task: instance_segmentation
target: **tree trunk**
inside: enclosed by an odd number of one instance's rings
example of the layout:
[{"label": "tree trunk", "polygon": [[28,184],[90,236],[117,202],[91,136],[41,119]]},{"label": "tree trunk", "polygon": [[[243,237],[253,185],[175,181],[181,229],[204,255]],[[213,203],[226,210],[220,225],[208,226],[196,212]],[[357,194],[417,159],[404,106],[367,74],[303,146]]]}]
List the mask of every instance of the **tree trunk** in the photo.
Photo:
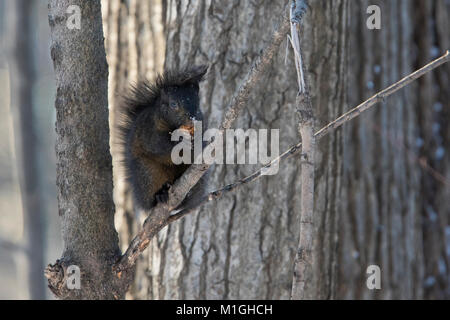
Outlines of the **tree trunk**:
[{"label": "tree trunk", "polygon": [[37,120],[33,108],[33,88],[36,78],[33,50],[35,46],[33,34],[33,13],[36,8],[35,2],[27,0],[18,0],[14,1],[7,1],[9,34],[12,38],[8,44],[9,52],[11,87],[11,108],[14,121],[14,132],[18,165],[18,170],[23,212],[25,244],[23,248],[28,256],[27,266],[28,272],[26,279],[30,299],[44,299],[46,295],[45,282],[41,271],[45,268],[44,257],[44,211],[42,201],[42,194],[39,189],[38,146],[36,124]]},{"label": "tree trunk", "polygon": [[[445,65],[392,97],[380,106],[345,128],[343,151],[343,182],[340,208],[342,223],[340,227],[338,296],[342,298],[368,299],[373,298],[388,299],[450,298],[450,269],[448,233],[449,215],[449,154],[441,152],[450,150],[449,93],[450,66]],[[450,47],[448,34],[450,13],[450,4],[445,1],[404,1],[352,1],[348,57],[348,95],[350,105],[354,105],[445,52]],[[380,266],[382,277],[382,291],[369,291],[366,286],[366,268],[372,264]],[[364,27],[367,17],[365,13],[368,5],[377,5],[381,8],[382,18],[381,30],[369,30]]]},{"label": "tree trunk", "polygon": [[[55,67],[57,91],[56,102],[57,120],[56,124],[57,138],[57,178],[59,211],[62,221],[64,248],[61,260],[47,269],[50,287],[59,298],[105,299],[116,299],[124,297],[126,288],[120,278],[113,274],[111,266],[120,256],[117,233],[114,227],[114,205],[112,197],[112,163],[109,148],[108,103],[108,69],[104,47],[100,1],[49,0],[49,19],[52,37],[51,54]],[[67,286],[68,275],[67,268],[72,265],[79,266],[81,273],[81,290],[71,290]],[[68,28],[70,14],[66,11],[72,5],[78,6],[81,14],[81,22],[80,29]]]}]

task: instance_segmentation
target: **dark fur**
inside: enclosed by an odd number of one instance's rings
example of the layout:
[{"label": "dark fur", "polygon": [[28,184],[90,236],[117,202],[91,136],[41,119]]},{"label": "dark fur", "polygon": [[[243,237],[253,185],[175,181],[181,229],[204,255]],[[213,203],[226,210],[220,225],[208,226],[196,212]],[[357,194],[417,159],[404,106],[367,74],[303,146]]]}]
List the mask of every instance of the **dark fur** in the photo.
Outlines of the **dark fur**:
[{"label": "dark fur", "polygon": [[[170,157],[173,146],[178,142],[170,142],[170,132],[177,129],[191,117],[194,117],[198,120],[203,120],[198,101],[198,85],[207,71],[206,65],[178,71],[168,71],[158,77],[154,83],[146,81],[137,84],[123,97],[123,101],[119,108],[119,118],[118,135],[121,152],[122,164],[126,178],[131,186],[136,205],[145,210],[152,208],[158,201],[166,201],[168,185],[173,184],[185,171],[190,165],[174,165]],[[206,178],[202,178],[191,191],[180,207],[189,207],[193,205],[199,200],[206,190]]]}]

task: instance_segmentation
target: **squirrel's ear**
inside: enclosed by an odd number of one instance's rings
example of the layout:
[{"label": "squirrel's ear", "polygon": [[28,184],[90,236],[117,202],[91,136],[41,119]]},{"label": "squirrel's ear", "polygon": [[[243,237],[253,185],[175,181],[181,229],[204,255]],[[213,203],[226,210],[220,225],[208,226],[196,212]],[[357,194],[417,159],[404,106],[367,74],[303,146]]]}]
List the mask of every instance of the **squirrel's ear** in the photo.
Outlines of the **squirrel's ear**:
[{"label": "squirrel's ear", "polygon": [[160,92],[160,95],[162,102],[167,102],[169,100],[169,96],[167,90],[167,88],[162,88]]},{"label": "squirrel's ear", "polygon": [[198,83],[202,81],[203,79],[203,78],[207,72],[209,67],[208,65],[202,65],[192,68],[191,75],[189,81],[197,82]]}]

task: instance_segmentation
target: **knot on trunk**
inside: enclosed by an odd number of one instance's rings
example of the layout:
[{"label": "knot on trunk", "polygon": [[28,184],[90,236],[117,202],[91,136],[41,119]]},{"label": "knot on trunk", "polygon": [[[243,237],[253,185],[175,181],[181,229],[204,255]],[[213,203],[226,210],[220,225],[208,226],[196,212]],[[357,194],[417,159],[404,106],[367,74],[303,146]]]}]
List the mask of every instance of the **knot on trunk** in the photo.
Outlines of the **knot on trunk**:
[{"label": "knot on trunk", "polygon": [[46,268],[44,272],[45,277],[48,279],[48,287],[57,298],[63,298],[64,294],[63,293],[64,289],[68,290],[66,286],[67,280],[67,271],[66,273],[67,266],[64,266],[62,260],[57,260],[55,264],[49,264]]}]

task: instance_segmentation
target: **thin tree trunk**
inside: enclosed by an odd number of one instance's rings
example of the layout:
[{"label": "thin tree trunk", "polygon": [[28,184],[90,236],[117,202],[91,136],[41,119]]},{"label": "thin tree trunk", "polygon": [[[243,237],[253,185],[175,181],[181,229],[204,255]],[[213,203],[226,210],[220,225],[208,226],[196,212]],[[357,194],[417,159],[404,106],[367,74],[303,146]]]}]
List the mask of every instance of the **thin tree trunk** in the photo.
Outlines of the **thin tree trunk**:
[{"label": "thin tree trunk", "polygon": [[[120,254],[117,232],[114,227],[114,205],[112,197],[112,162],[109,150],[108,97],[108,69],[104,47],[100,0],[87,1],[59,0],[49,0],[49,19],[52,37],[51,54],[55,67],[57,91],[56,103],[57,119],[56,127],[57,135],[57,177],[59,208],[62,223],[64,246],[62,257],[55,265],[48,267],[47,274],[51,290],[60,298],[105,299],[116,299],[125,297],[126,283],[125,278],[117,277],[112,273],[111,266],[117,259]],[[68,275],[67,268],[71,265],[79,266],[81,273],[81,290],[69,290],[66,285]],[[67,27],[67,8],[71,5],[78,5],[82,16],[80,29],[71,29]]]},{"label": "thin tree trunk", "polygon": [[33,50],[35,46],[33,35],[33,14],[36,9],[35,2],[27,0],[6,1],[8,12],[8,25],[11,38],[9,45],[9,52],[11,87],[11,106],[14,122],[15,145],[18,163],[18,171],[22,202],[25,244],[24,248],[28,257],[27,266],[28,271],[27,280],[30,299],[43,299],[47,296],[44,279],[42,272],[45,266],[44,259],[44,214],[42,200],[42,195],[39,189],[38,147],[35,112],[33,108],[33,85],[36,79]]},{"label": "thin tree trunk", "polygon": [[[290,41],[294,52],[294,56],[298,80],[299,94],[296,100],[299,119],[299,132],[302,143],[300,160],[301,164],[300,226],[299,243],[295,259],[291,299],[295,300],[314,299],[315,295],[306,295],[314,291],[307,288],[315,285],[315,269],[313,265],[314,260],[313,243],[315,235],[314,232],[314,202],[315,180],[314,176],[315,166],[315,147],[316,149],[314,111],[309,94],[309,90],[304,75],[303,56],[300,41],[298,26],[302,17],[294,17],[294,12],[303,13],[301,9],[307,7],[306,2],[296,0],[295,5],[291,6],[291,28]],[[294,23],[293,19],[299,20]]]}]

